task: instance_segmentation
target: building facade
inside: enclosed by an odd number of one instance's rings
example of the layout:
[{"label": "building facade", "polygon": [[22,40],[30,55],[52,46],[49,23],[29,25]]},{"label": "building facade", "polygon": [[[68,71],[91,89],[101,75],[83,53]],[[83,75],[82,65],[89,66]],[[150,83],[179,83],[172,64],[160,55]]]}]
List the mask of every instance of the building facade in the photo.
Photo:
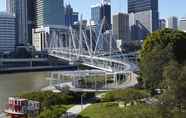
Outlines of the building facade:
[{"label": "building facade", "polygon": [[131,13],[133,12],[134,13],[142,11],[146,11],[150,10],[154,11],[158,11],[158,0],[128,0],[128,12]]},{"label": "building facade", "polygon": [[34,0],[6,0],[6,11],[10,14],[15,14],[16,18],[16,44],[19,45],[29,45],[33,42],[31,42],[32,40],[32,27],[33,23],[32,25],[33,9],[33,4]]},{"label": "building facade", "polygon": [[[47,51],[50,47],[53,48],[57,45],[58,46],[60,45],[62,47],[67,47],[69,45],[68,41],[69,31],[68,27],[56,25],[47,25],[49,26],[44,26],[33,29],[32,34],[33,32],[33,45],[37,52],[38,51]],[[54,43],[56,42],[62,42],[60,43]]]},{"label": "building facade", "polygon": [[158,4],[158,0],[128,0],[128,12],[130,16],[130,28],[131,34],[130,38],[133,40],[144,40],[145,37],[150,33],[159,29],[159,17]]},{"label": "building facade", "polygon": [[113,33],[116,37],[117,41],[117,44],[121,46],[118,46],[118,48],[122,46],[123,43],[129,39],[129,15],[124,13],[118,13],[114,15],[113,16],[113,25],[112,30],[113,28]]},{"label": "building facade", "polygon": [[16,26],[15,20],[16,22],[15,16],[14,16],[11,14],[4,13],[0,13],[0,53],[8,52],[12,52],[15,51],[16,39],[16,28],[15,24]]},{"label": "building facade", "polygon": [[174,30],[178,29],[178,18],[174,16],[170,16],[172,17],[168,17],[167,20],[167,28],[176,29]]},{"label": "building facade", "polygon": [[112,26],[111,23],[111,4],[109,0],[102,0],[101,5],[100,14],[100,18],[102,21],[104,17],[105,19],[105,21],[103,27],[103,32],[107,31],[105,30],[110,30]]},{"label": "building facade", "polygon": [[64,25],[64,4],[63,0],[35,0],[34,5],[34,27],[38,27],[48,25]]},{"label": "building facade", "polygon": [[79,13],[78,12],[74,12],[73,9],[70,4],[67,4],[65,7],[64,12],[65,22],[65,26],[71,26],[75,23],[73,22],[78,22],[78,19],[79,15],[78,17]]},{"label": "building facade", "polygon": [[16,10],[16,29],[17,45],[27,45],[29,39],[27,38],[29,38],[28,35],[28,13],[27,4],[27,0],[17,0],[15,1],[16,5],[15,4],[16,8],[15,6]]},{"label": "building facade", "polygon": [[31,44],[32,44],[32,28],[34,28],[34,22],[33,21],[35,16],[34,15],[34,8],[35,10],[34,5],[35,0],[28,0],[27,3],[27,12],[28,16],[27,14],[28,26],[28,43]]},{"label": "building facade", "polygon": [[166,27],[166,20],[164,19],[160,19],[159,22],[159,28],[161,29],[165,29]]},{"label": "building facade", "polygon": [[96,4],[98,5],[92,5],[91,8],[91,20],[95,22],[96,25],[100,24],[101,19],[100,16],[101,16],[100,12],[101,8],[100,4]]},{"label": "building facade", "polygon": [[186,32],[186,18],[181,18],[179,21],[179,30]]},{"label": "building facade", "polygon": [[6,0],[6,12],[9,14],[15,14],[15,0]]}]

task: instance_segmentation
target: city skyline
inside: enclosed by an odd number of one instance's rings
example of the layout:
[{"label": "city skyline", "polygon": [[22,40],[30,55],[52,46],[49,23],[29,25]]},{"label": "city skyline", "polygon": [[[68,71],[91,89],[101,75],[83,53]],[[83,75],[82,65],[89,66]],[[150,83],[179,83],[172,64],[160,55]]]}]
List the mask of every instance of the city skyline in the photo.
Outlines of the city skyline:
[{"label": "city skyline", "polygon": [[[184,0],[179,0],[179,2],[175,1],[177,0],[172,0],[171,2],[168,0],[159,0],[159,6],[160,18],[165,18],[171,16],[176,16],[181,18],[182,17],[186,16],[186,10],[184,14],[183,10],[185,7],[186,1]],[[80,0],[64,0],[66,1],[63,3],[67,3],[69,1],[74,9],[81,14],[83,14],[83,18],[88,19],[90,19],[91,15],[91,5],[93,5],[97,4],[99,0],[81,0],[86,5],[82,5],[80,1],[79,3]],[[127,13],[127,0],[112,0],[112,14],[114,14],[118,12],[122,12]],[[5,0],[0,0],[0,11],[5,11]],[[167,8],[167,3],[170,6],[168,7]],[[172,9],[175,7],[176,7],[176,9]]]}]

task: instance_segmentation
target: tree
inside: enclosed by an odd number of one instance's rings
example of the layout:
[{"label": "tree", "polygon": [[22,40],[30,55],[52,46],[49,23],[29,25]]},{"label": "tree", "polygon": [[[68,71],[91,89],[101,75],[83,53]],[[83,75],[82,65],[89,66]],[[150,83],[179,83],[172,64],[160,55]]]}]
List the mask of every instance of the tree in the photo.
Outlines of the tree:
[{"label": "tree", "polygon": [[178,109],[181,113],[183,110],[184,109],[186,109],[186,77],[186,65],[181,65],[174,61],[171,61],[168,66],[166,66],[164,70],[163,77],[165,78],[163,82],[163,85],[166,89],[164,93],[161,98],[162,98],[162,100],[165,105],[166,106],[170,107],[174,107]]},{"label": "tree", "polygon": [[144,82],[144,86],[149,89],[154,90],[152,89],[160,88],[161,83],[163,80],[163,71],[165,66],[172,60],[174,60],[180,64],[184,63],[184,62],[186,59],[186,33],[180,31],[168,29],[166,29],[156,32],[153,33],[145,39],[143,47],[140,54],[140,62],[141,78],[142,78]]}]

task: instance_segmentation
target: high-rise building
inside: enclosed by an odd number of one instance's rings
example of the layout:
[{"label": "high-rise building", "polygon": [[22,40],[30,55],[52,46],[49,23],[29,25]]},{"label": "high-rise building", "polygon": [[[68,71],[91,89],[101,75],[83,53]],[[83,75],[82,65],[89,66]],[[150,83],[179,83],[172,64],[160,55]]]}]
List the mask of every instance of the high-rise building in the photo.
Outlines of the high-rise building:
[{"label": "high-rise building", "polygon": [[11,52],[15,51],[16,37],[16,27],[15,16],[11,14],[7,13],[0,13],[0,53],[7,52]]},{"label": "high-rise building", "polygon": [[34,26],[37,27],[49,25],[64,25],[64,4],[63,0],[35,0],[34,5]]},{"label": "high-rise building", "polygon": [[179,21],[179,30],[186,32],[186,18],[184,17],[185,18],[181,18]]},{"label": "high-rise building", "polygon": [[118,45],[120,45],[119,47],[120,49],[120,47],[124,42],[128,40],[129,36],[129,15],[124,13],[118,13],[114,15],[113,16],[113,25],[112,30],[113,28],[113,33],[116,37]]},{"label": "high-rise building", "polygon": [[31,44],[32,38],[32,27],[33,23],[32,25],[33,9],[33,4],[34,0],[6,0],[6,8],[8,13],[11,14],[15,14],[16,18],[16,44],[19,45],[24,45]]},{"label": "high-rise building", "polygon": [[95,22],[96,25],[100,24],[101,19],[100,16],[101,16],[100,12],[101,8],[100,4],[95,4],[97,5],[92,5],[91,8],[91,20]]},{"label": "high-rise building", "polygon": [[111,28],[111,5],[110,0],[102,0],[101,3],[100,15],[100,19],[103,20],[104,17],[105,19],[105,21],[103,27],[103,32],[107,31],[105,30],[110,30]]},{"label": "high-rise building", "polygon": [[166,20],[164,19],[160,19],[159,22],[159,28],[162,29],[166,28]]},{"label": "high-rise building", "polygon": [[158,11],[158,0],[128,0],[128,12],[131,13],[133,12],[134,13],[142,11],[146,11],[150,10],[154,11]]},{"label": "high-rise building", "polygon": [[34,8],[35,10],[34,5],[35,0],[27,0],[27,12],[28,16],[27,14],[28,26],[28,43],[31,44],[32,44],[32,30],[34,26],[34,22],[33,21],[35,16],[34,15]]},{"label": "high-rise building", "polygon": [[172,29],[176,29],[174,30],[178,29],[178,18],[174,16],[170,16],[172,17],[168,17],[167,20],[167,27]]},{"label": "high-rise building", "polygon": [[[131,34],[131,39],[134,40],[144,40],[145,37],[150,33],[156,30],[158,30],[159,26],[159,19],[158,4],[158,0],[128,0],[128,12],[130,15],[130,21],[131,25],[130,23]],[[131,21],[132,20],[134,21]]]},{"label": "high-rise building", "polygon": [[79,21],[78,20],[78,12],[74,12],[73,9],[70,4],[67,4],[65,7],[64,11],[65,21],[65,26],[72,26],[74,23],[75,22]]},{"label": "high-rise building", "polygon": [[16,0],[15,2],[16,14],[15,12],[16,16],[16,30],[17,44],[25,45],[27,44],[29,39],[27,38],[29,38],[28,35],[28,13],[27,4],[27,0]]},{"label": "high-rise building", "polygon": [[6,0],[6,12],[9,14],[15,14],[15,0]]}]

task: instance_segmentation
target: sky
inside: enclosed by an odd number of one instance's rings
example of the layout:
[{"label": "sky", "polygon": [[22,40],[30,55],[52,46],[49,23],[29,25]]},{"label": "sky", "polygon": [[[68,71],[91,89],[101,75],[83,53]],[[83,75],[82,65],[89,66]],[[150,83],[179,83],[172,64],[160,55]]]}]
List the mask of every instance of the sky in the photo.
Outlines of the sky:
[{"label": "sky", "polygon": [[[161,18],[165,18],[169,16],[174,16],[181,17],[186,16],[186,0],[159,0],[159,8],[160,16]],[[66,2],[70,2],[73,8],[75,8],[75,11],[77,11],[81,14],[82,14],[84,19],[89,19],[91,14],[90,13],[90,9],[91,5],[97,4],[99,0],[65,0],[65,4]],[[127,0],[111,0],[112,2],[112,12],[113,14],[117,12],[123,12],[127,13]],[[5,0],[0,0],[0,11],[5,11]]]}]

